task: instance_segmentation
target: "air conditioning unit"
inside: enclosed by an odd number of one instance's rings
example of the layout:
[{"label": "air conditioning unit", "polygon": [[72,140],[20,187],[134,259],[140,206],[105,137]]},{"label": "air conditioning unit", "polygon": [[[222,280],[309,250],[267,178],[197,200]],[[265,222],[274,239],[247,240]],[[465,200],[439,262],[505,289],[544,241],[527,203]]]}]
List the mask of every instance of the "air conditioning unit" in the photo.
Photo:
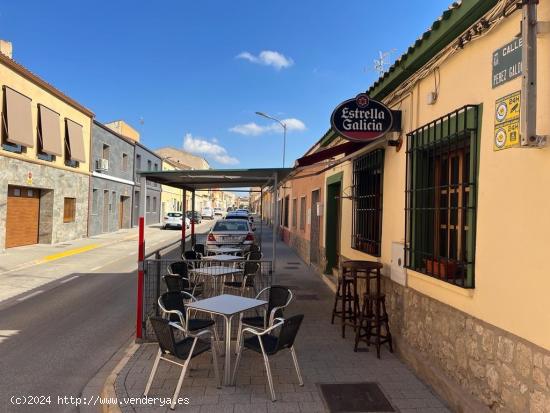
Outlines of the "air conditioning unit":
[{"label": "air conditioning unit", "polygon": [[101,158],[96,160],[96,170],[101,171],[107,171],[108,169],[109,163],[108,159],[101,159]]}]

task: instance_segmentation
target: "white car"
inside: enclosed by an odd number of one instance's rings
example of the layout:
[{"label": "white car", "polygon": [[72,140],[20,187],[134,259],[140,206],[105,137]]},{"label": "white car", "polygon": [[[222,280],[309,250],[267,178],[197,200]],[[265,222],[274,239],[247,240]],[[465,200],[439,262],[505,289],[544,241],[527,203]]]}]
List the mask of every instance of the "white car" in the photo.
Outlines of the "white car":
[{"label": "white car", "polygon": [[220,208],[215,207],[213,211],[215,216],[219,216],[223,218],[224,216],[224,211]]},{"label": "white car", "polygon": [[206,207],[201,210],[201,215],[203,219],[214,219],[214,212],[212,208]]},{"label": "white car", "polygon": [[230,247],[235,247],[240,249],[244,252],[247,252],[255,241],[253,230],[247,219],[226,219],[218,220],[213,226],[208,235],[206,244],[208,249],[214,249],[225,246]]},{"label": "white car", "polygon": [[[163,223],[163,227],[164,229],[173,228],[180,228],[182,227],[183,217],[183,213],[179,212],[168,212],[164,217]],[[185,221],[186,228],[190,228],[190,220],[186,216]]]}]

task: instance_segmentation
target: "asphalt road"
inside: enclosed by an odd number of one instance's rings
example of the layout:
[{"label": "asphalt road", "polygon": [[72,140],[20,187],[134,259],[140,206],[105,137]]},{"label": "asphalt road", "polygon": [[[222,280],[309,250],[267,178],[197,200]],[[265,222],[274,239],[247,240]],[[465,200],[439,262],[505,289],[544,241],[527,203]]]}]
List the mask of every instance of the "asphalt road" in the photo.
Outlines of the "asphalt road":
[{"label": "asphalt road", "polygon": [[[29,295],[6,305],[0,305],[0,412],[78,412],[78,406],[59,404],[58,397],[79,397],[86,385],[119,348],[134,334],[136,305],[136,241],[120,243],[98,250],[64,259],[60,262],[32,267],[25,270],[38,272],[51,270],[52,265],[67,272],[66,276],[51,285],[43,286],[36,295],[31,291]],[[171,234],[162,230],[162,241],[156,242],[155,249],[178,238],[177,230]],[[29,401],[29,396],[38,396],[30,401],[46,403],[39,405],[15,405],[14,402]],[[205,232],[211,224],[207,223],[197,228],[197,233]],[[95,263],[95,271],[79,272],[81,268],[92,268],[91,263]]]}]

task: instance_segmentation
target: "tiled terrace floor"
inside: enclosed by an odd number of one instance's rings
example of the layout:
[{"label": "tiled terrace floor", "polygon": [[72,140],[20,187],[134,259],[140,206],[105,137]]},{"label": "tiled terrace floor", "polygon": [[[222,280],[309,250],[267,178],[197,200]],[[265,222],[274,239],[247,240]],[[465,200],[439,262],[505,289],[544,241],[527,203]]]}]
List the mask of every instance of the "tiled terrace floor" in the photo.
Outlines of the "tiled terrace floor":
[{"label": "tiled terrace floor", "polygon": [[[367,352],[353,352],[353,335],[350,328],[345,340],[341,338],[339,324],[330,325],[333,294],[316,273],[312,272],[285,244],[279,244],[278,254],[277,283],[290,286],[295,291],[295,299],[284,315],[303,313],[305,317],[296,342],[296,349],[305,385],[299,387],[289,352],[280,353],[270,359],[278,401],[271,403],[262,357],[256,353],[244,352],[235,386],[216,389],[210,353],[206,353],[193,360],[191,373],[184,381],[180,396],[190,398],[189,404],[176,406],[176,411],[205,413],[242,412],[250,413],[273,412],[327,412],[316,384],[370,381],[377,382],[397,412],[447,412],[448,410],[440,399],[384,346],[379,361],[373,348]],[[117,378],[115,385],[118,398],[141,396],[158,348],[156,344],[144,344],[136,352]],[[148,397],[172,397],[181,369],[164,362],[160,366]],[[169,411],[168,407],[135,405],[120,406],[123,412],[160,412]],[[298,270],[284,268],[299,266]],[[220,357],[220,370],[223,362]]]}]

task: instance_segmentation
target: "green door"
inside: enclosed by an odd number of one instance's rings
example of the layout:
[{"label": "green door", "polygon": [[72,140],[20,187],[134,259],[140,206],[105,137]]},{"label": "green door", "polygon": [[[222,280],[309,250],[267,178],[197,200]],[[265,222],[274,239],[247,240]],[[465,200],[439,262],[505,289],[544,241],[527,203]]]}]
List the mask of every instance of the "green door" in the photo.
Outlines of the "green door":
[{"label": "green door", "polygon": [[341,185],[342,173],[340,173],[327,178],[326,221],[325,250],[327,263],[325,273],[330,274],[332,273],[332,269],[338,267],[339,249],[341,210],[340,205]]}]

